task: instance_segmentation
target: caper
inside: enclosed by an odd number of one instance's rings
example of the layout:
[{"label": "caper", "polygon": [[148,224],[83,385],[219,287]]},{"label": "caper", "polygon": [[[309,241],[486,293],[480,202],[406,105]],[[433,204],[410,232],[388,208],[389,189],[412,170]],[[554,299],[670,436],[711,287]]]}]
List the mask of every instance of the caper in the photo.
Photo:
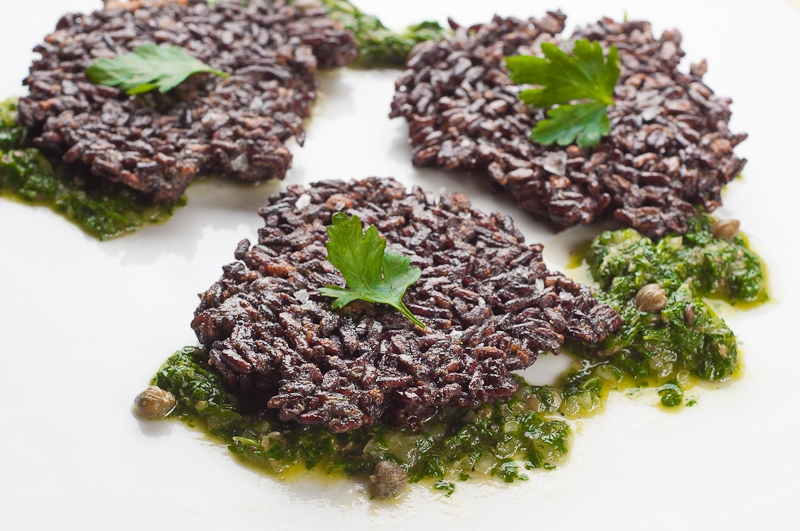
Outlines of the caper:
[{"label": "caper", "polygon": [[666,306],[668,300],[665,291],[657,284],[654,283],[643,286],[639,291],[636,296],[635,302],[638,310],[646,312],[655,312],[660,310]]},{"label": "caper", "polygon": [[726,220],[719,220],[714,223],[711,230],[712,233],[715,237],[724,239],[727,241],[731,242],[739,230],[740,222],[735,219],[730,219]]},{"label": "caper", "polygon": [[155,417],[164,416],[172,410],[176,403],[175,397],[170,393],[156,386],[150,386],[138,395],[134,401],[134,406],[139,413],[147,417]]},{"label": "caper", "polygon": [[685,319],[688,324],[693,324],[696,316],[696,311],[693,304],[690,304],[686,306],[684,313]]},{"label": "caper", "polygon": [[372,486],[372,492],[375,497],[380,498],[389,498],[394,497],[404,490],[407,483],[407,476],[405,471],[398,465],[389,461],[380,461],[377,464],[372,475],[369,476]]},{"label": "caper", "polygon": [[531,396],[526,399],[526,404],[529,409],[535,412],[540,412],[540,408],[542,404],[540,400],[535,396]]}]

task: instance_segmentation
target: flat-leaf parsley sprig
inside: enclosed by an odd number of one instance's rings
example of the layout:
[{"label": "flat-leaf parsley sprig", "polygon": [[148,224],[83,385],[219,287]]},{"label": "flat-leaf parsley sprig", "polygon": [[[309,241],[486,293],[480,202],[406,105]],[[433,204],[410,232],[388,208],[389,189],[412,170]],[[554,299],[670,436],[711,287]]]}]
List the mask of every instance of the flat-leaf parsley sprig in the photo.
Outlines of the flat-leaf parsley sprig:
[{"label": "flat-leaf parsley sprig", "polygon": [[[537,123],[530,136],[531,141],[543,144],[556,143],[563,146],[573,143],[577,136],[577,144],[581,147],[597,146],[601,137],[609,134],[610,126],[607,111],[608,105],[615,105],[612,97],[620,72],[620,63],[617,49],[612,45],[605,60],[599,43],[586,40],[575,41],[572,57],[551,43],[542,43],[541,48],[546,58],[520,56],[506,57],[506,64],[511,73],[511,80],[518,84],[539,85],[543,88],[521,91],[520,99],[538,108],[558,106],[547,111],[547,119]],[[590,100],[581,103],[569,104],[576,100]]]},{"label": "flat-leaf parsley sprig", "polygon": [[329,285],[319,290],[324,296],[336,298],[332,304],[333,308],[341,308],[357,299],[370,302],[387,304],[395,308],[421,328],[425,328],[424,324],[411,313],[401,300],[406,289],[420,278],[421,270],[417,267],[410,267],[410,258],[394,250],[385,251],[386,239],[380,237],[375,226],[369,226],[365,234],[360,219],[356,216],[349,217],[341,211],[333,215],[332,224],[326,228],[330,241],[326,242],[328,253],[328,259],[343,275],[350,289]]},{"label": "flat-leaf parsley sprig", "polygon": [[87,75],[93,83],[110,86],[119,86],[130,95],[143,93],[158,89],[161,93],[165,93],[177,86],[194,73],[207,72],[223,77],[228,77],[226,73],[216,70],[186,53],[182,48],[172,45],[157,45],[152,42],[136,47],[133,53],[123,54],[112,59],[104,58],[97,59],[94,64],[87,69]]}]

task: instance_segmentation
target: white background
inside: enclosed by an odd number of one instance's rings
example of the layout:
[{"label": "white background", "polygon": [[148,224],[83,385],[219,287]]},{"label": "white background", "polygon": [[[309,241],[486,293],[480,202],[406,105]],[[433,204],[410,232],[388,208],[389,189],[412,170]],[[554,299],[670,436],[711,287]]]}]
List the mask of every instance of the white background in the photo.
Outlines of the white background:
[{"label": "white background", "polygon": [[[371,503],[359,483],[279,482],[236,465],[223,451],[177,423],[140,421],[131,413],[131,403],[164,359],[180,346],[198,344],[189,326],[199,293],[216,281],[241,237],[255,239],[261,220],[255,212],[269,194],[292,184],[324,179],[391,175],[406,183],[466,193],[481,209],[510,212],[531,242],[541,241],[553,248],[548,257],[554,265],[563,264],[565,244],[586,234],[574,229],[558,236],[515,207],[506,195],[490,196],[486,179],[412,168],[404,121],[387,119],[396,71],[345,70],[322,75],[322,97],[309,124],[306,148],[293,147],[294,165],[284,182],[250,187],[212,180],[195,184],[188,190],[188,203],[169,223],[101,244],[48,210],[0,199],[0,461],[0,529],[11,529],[340,529],[458,526],[467,529],[502,526],[571,529],[584,525],[597,529],[797,529],[798,484],[798,380],[800,373],[797,258],[800,60],[800,15],[780,0],[739,2],[530,1],[494,0],[490,2],[361,0],[357,4],[396,28],[428,18],[445,22],[447,15],[466,25],[488,20],[494,13],[527,17],[560,7],[568,16],[569,28],[607,16],[651,19],[657,31],[676,26],[682,31],[688,62],[708,58],[707,84],[734,99],[731,130],[751,134],[736,152],[749,159],[744,179],[730,185],[718,215],[737,218],[769,265],[773,304],[727,318],[745,350],[745,377],[720,391],[698,393],[698,406],[674,415],[618,395],[605,414],[581,423],[569,462],[554,472],[531,474],[531,480],[509,486],[460,484],[451,499],[419,485],[399,502]],[[0,97],[20,94],[34,45],[53,29],[62,12],[99,9],[100,0],[2,0]],[[543,359],[544,372],[528,371],[533,379],[545,382],[560,365]]]}]

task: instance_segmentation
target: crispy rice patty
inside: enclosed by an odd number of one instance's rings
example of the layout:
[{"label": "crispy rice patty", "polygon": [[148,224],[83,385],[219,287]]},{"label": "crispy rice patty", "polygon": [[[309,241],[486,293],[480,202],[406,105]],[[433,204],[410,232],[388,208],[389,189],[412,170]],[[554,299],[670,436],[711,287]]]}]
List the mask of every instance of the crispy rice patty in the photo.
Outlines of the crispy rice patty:
[{"label": "crispy rice patty", "polygon": [[[235,251],[237,261],[225,266],[222,278],[203,294],[192,325],[212,364],[246,409],[256,414],[276,407],[282,420],[326,426],[333,433],[369,425],[381,417],[395,424],[413,426],[443,406],[474,406],[512,395],[518,385],[508,371],[529,367],[543,350],[558,354],[565,337],[595,343],[620,326],[621,318],[610,306],[598,304],[587,288],[545,268],[539,244],[527,245],[509,217],[479,211],[461,194],[443,195],[439,200],[417,188],[409,194],[396,180],[375,178],[354,182],[326,181],[274,195],[259,212],[265,221],[256,246],[244,239]],[[331,309],[331,300],[317,291],[328,284],[346,286],[342,276],[327,259],[326,230],[334,213],[342,211],[377,227],[389,247],[409,256],[411,265],[422,268],[422,278],[407,290],[403,302],[427,327],[423,330],[389,307],[357,301],[336,312]]]},{"label": "crispy rice patty", "polygon": [[[294,135],[301,145],[304,139],[303,117],[307,117],[316,98],[315,69],[342,66],[356,57],[353,35],[322,9],[296,9],[281,1],[251,0],[245,8],[237,2],[221,1],[211,8],[205,0],[189,0],[162,5],[63,16],[55,31],[34,49],[43,56],[33,64],[26,82],[31,95],[20,100],[19,121],[34,132],[34,144],[50,155],[59,157],[78,171],[88,171],[99,178],[122,183],[150,195],[154,202],[177,202],[188,184],[202,174],[214,173],[251,182],[283,177],[293,157],[283,143]],[[196,74],[165,95],[156,91],[131,97],[116,88],[91,84],[85,71],[97,58],[123,55],[146,43],[178,45],[194,57],[231,76],[223,78],[208,74]]]},{"label": "crispy rice patty", "polygon": [[[391,116],[408,120],[414,165],[438,165],[448,170],[480,170],[489,174],[493,182],[509,190],[520,206],[559,228],[590,222],[605,212],[652,238],[686,231],[686,218],[696,213],[695,204],[708,212],[720,205],[720,188],[740,173],[746,161],[733,154],[733,147],[746,138],[745,134],[733,135],[728,129],[730,99],[717,96],[702,81],[706,61],[693,65],[688,75],[679,72],[681,34],[672,29],[655,38],[648,22],[636,21],[619,24],[609,19],[578,29],[569,42],[564,43],[557,36],[564,28],[565,15],[552,11],[542,19],[495,18],[492,22],[467,28],[454,25],[455,34],[437,43],[423,43],[413,51],[402,76],[397,81]],[[541,56],[541,42],[555,42],[571,53],[574,39],[598,41],[606,53],[611,45],[618,47],[622,70],[614,94],[616,106],[609,108],[610,135],[602,139],[597,148],[580,149],[576,146],[541,145],[528,140],[531,129],[546,115],[519,100],[518,93],[528,87],[513,85],[503,58],[517,54]]]}]

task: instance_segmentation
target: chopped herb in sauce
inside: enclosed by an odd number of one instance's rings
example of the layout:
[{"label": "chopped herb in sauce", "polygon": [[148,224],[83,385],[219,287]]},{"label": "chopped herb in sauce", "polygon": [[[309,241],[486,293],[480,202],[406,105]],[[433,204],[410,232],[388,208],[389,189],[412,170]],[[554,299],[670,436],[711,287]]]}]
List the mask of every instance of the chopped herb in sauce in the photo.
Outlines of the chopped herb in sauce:
[{"label": "chopped herb in sauce", "polygon": [[225,393],[220,377],[209,367],[204,352],[194,348],[185,348],[173,355],[153,377],[153,384],[171,392],[177,398],[177,405],[171,416],[180,418],[192,426],[204,429],[227,445],[231,452],[243,461],[267,472],[282,473],[295,466],[311,469],[318,466],[330,473],[341,472],[351,475],[371,472],[379,461],[394,461],[407,472],[409,483],[429,478],[440,480],[433,487],[453,492],[455,480],[465,480],[474,475],[496,476],[507,482],[527,478],[519,469],[552,468],[566,457],[571,438],[571,430],[565,421],[552,418],[554,411],[533,412],[527,405],[534,388],[521,380],[518,390],[510,400],[472,409],[447,407],[423,423],[419,430],[400,429],[377,423],[367,428],[332,435],[321,427],[282,422],[268,412],[267,417],[255,420],[240,412],[234,398]]},{"label": "chopped herb in sauce", "polygon": [[329,11],[330,16],[339,21],[355,35],[359,56],[355,63],[363,67],[390,66],[401,67],[405,65],[406,58],[413,47],[420,42],[440,39],[448,32],[436,22],[424,22],[409,27],[400,34],[388,29],[374,16],[365,13],[346,0],[322,0]]},{"label": "chopped herb in sauce", "polygon": [[[730,242],[712,235],[713,217],[702,215],[689,219],[689,229],[684,236],[676,235],[654,242],[632,229],[603,233],[594,240],[585,256],[596,285],[593,290],[599,301],[609,304],[620,312],[624,323],[622,328],[599,345],[571,344],[569,350],[582,360],[563,377],[563,411],[572,416],[585,415],[600,408],[609,390],[636,387],[657,388],[663,407],[681,406],[684,391],[697,383],[727,381],[737,372],[740,363],[736,336],[703,298],[721,299],[734,306],[751,306],[768,300],[763,262],[749,247],[746,239],[738,232]],[[640,289],[649,284],[658,284],[667,294],[667,305],[658,312],[638,311],[635,300]]]},{"label": "chopped herb in sauce", "polygon": [[153,206],[144,196],[124,186],[98,182],[90,176],[78,176],[62,168],[54,167],[44,155],[30,143],[27,129],[16,126],[17,99],[10,99],[0,103],[0,195],[13,198],[29,204],[44,205],[75,223],[89,234],[99,239],[104,240],[138,230],[146,223],[159,223],[170,218],[176,205],[168,204]]}]

